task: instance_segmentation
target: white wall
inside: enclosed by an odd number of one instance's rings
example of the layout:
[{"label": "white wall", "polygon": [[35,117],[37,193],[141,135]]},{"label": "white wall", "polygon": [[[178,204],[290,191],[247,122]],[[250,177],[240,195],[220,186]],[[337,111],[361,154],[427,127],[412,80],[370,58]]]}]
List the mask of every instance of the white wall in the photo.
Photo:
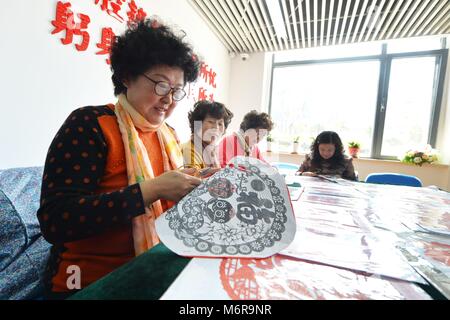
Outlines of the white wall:
[{"label": "white wall", "polygon": [[[71,111],[81,106],[115,103],[109,67],[104,60],[106,56],[94,55],[98,50],[95,45],[100,41],[101,27],[112,27],[116,33],[122,33],[126,24],[121,24],[101,10],[94,0],[70,0],[73,12],[88,14],[92,20],[89,25],[90,45],[86,52],[75,51],[74,44],[79,42],[80,37],[74,36],[73,44],[63,46],[59,40],[64,36],[64,32],[51,36],[52,27],[51,22],[55,17],[57,0],[44,1],[26,0],[5,1],[0,11],[1,48],[0,53],[0,85],[2,97],[0,121],[0,169],[12,167],[43,165],[48,147],[56,132]],[[230,60],[225,48],[188,3],[184,0],[136,0],[137,5],[143,8],[150,15],[158,15],[167,23],[178,26],[185,31],[196,52],[217,72],[215,98],[228,104]],[[192,99],[181,102],[168,122],[176,127],[181,139],[188,139],[189,131],[186,113],[192,105]]]},{"label": "white wall", "polygon": [[237,130],[245,114],[251,110],[266,111],[267,105],[266,100],[268,96],[269,90],[267,86],[269,82],[267,81],[270,74],[268,67],[266,54],[262,53],[250,54],[249,59],[243,61],[239,55],[233,58],[231,64],[230,89],[230,94],[228,108],[234,113],[234,117],[227,131],[231,132]]}]

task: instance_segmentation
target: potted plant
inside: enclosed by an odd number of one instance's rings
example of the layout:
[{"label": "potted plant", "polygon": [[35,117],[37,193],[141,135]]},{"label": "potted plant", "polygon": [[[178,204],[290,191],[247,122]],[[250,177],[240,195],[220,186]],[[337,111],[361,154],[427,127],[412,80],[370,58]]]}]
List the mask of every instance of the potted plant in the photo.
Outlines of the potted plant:
[{"label": "potted plant", "polygon": [[300,136],[296,136],[293,140],[293,149],[292,154],[298,154],[299,148],[299,144]]},{"label": "potted plant", "polygon": [[358,154],[360,149],[360,143],[355,141],[352,141],[348,143],[348,149],[350,156],[354,158],[358,158]]},{"label": "potted plant", "polygon": [[274,140],[272,136],[270,135],[272,134],[269,134],[266,139],[267,143],[267,152],[271,152],[272,150],[272,142],[274,142]]},{"label": "potted plant", "polygon": [[410,150],[406,152],[402,160],[401,161],[405,163],[408,163],[416,165],[421,166],[425,163],[426,163],[430,164],[438,161],[438,158],[436,150],[432,149],[431,146],[427,145],[427,147],[423,150]]}]

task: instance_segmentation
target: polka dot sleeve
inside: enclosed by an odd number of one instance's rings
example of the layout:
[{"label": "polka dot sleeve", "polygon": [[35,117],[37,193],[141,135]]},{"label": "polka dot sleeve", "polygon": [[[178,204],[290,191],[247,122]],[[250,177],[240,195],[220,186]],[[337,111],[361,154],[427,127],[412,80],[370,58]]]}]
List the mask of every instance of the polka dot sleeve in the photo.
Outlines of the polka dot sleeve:
[{"label": "polka dot sleeve", "polygon": [[107,146],[97,119],[101,112],[107,112],[107,108],[95,107],[87,107],[76,110],[69,116],[60,129],[52,142],[47,155],[44,171],[41,193],[41,205],[37,213],[43,235],[51,243],[64,243],[84,239],[103,232],[109,228],[125,224],[130,224],[132,218],[143,213],[144,204],[139,185],[135,184],[114,192],[97,194],[98,185],[103,175],[106,163],[107,151]]}]

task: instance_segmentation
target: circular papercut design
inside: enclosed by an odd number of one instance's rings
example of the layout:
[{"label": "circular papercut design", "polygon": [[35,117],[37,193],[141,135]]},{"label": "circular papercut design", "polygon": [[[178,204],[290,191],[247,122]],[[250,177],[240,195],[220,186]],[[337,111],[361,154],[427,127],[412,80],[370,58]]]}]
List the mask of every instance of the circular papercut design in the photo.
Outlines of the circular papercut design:
[{"label": "circular papercut design", "polygon": [[257,191],[263,191],[265,188],[264,182],[262,180],[254,179],[256,180],[252,180],[251,183],[252,188]]},{"label": "circular papercut design", "polygon": [[233,167],[228,167],[220,171],[184,198],[174,207],[169,210],[164,218],[168,220],[168,227],[174,231],[176,237],[185,245],[204,255],[227,256],[249,256],[256,255],[278,243],[286,229],[288,199],[286,192],[282,192],[275,181],[273,172],[271,167],[261,163],[257,166],[246,162],[241,162]]},{"label": "circular papercut design", "polygon": [[208,250],[209,249],[209,245],[208,243],[203,241],[199,241],[196,246],[196,249],[201,252],[204,252]]},{"label": "circular papercut design", "polygon": [[189,198],[183,203],[182,208],[185,213],[188,213],[196,215],[198,214],[202,214],[203,211],[206,205],[205,201],[197,197],[192,197],[190,198]]},{"label": "circular papercut design", "polygon": [[210,182],[208,184],[208,189],[209,193],[212,197],[219,198],[230,198],[234,191],[232,183],[227,179],[223,178],[215,178]]},{"label": "circular papercut design", "polygon": [[211,248],[211,252],[217,255],[219,255],[223,253],[223,247],[220,245],[212,245]]},{"label": "circular papercut design", "polygon": [[239,247],[239,251],[243,254],[245,255],[250,253],[251,251],[250,247],[247,245],[242,245],[240,246]]},{"label": "circular papercut design", "polygon": [[181,224],[184,229],[190,233],[198,229],[203,225],[204,221],[203,215],[199,213],[198,214],[192,213],[188,213],[183,216],[181,220]]},{"label": "circular papercut design", "polygon": [[234,210],[231,204],[228,202],[224,200],[218,199],[211,199],[208,203],[206,212],[210,219],[215,222],[220,223],[225,223],[229,221],[234,215]]}]

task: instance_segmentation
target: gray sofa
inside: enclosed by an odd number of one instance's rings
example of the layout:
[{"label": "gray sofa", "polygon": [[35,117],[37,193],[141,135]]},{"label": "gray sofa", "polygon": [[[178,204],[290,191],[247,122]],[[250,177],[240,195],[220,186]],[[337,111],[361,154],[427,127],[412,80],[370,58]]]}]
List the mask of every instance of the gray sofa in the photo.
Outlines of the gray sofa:
[{"label": "gray sofa", "polygon": [[49,255],[51,245],[45,241],[40,232],[39,224],[36,216],[36,212],[39,206],[40,190],[43,167],[29,167],[0,170],[0,299],[41,299],[43,295],[43,274]]}]

